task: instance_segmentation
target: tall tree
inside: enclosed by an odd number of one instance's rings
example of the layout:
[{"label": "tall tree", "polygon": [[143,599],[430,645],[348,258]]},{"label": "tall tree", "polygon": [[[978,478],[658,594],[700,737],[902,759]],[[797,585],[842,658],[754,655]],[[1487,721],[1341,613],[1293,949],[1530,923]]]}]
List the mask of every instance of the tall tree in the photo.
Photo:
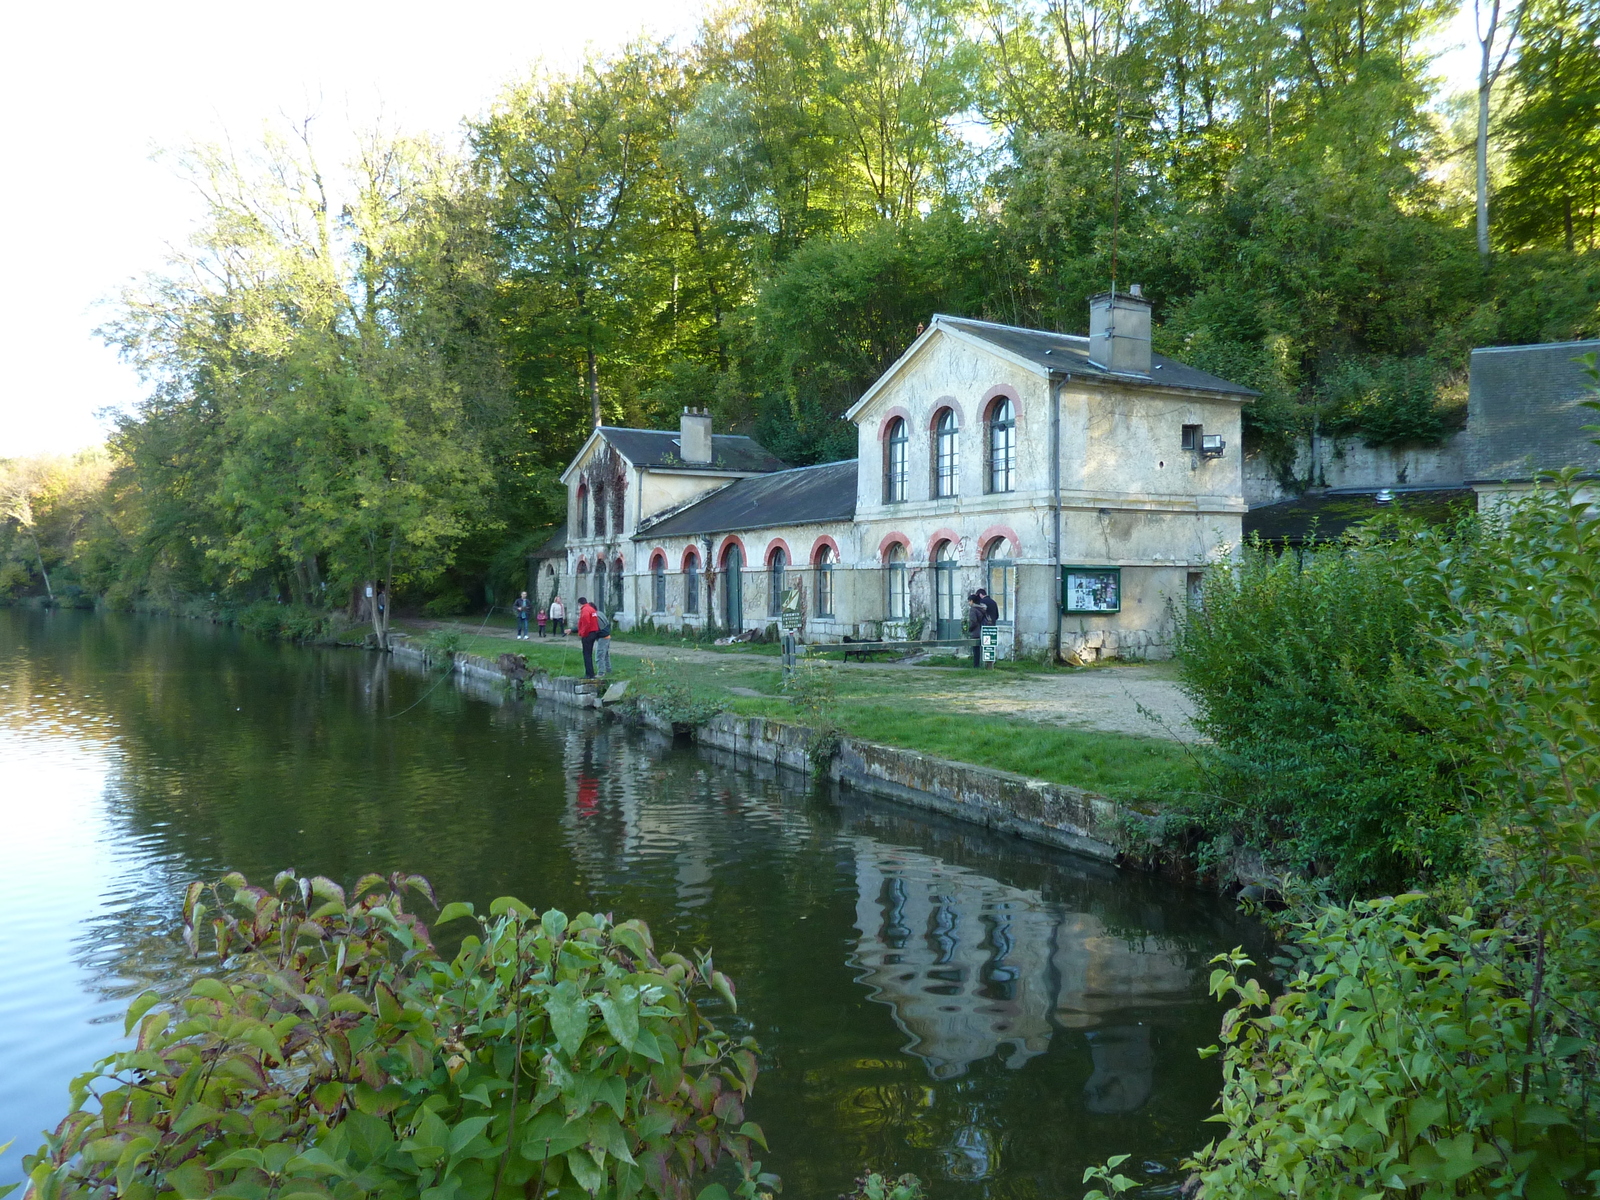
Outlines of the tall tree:
[{"label": "tall tree", "polygon": [[1522,48],[1513,70],[1514,107],[1506,122],[1508,141],[1508,175],[1502,206],[1501,234],[1509,247],[1558,242],[1569,252],[1596,247],[1596,220],[1600,213],[1600,5],[1591,0],[1534,0],[1522,24]]}]

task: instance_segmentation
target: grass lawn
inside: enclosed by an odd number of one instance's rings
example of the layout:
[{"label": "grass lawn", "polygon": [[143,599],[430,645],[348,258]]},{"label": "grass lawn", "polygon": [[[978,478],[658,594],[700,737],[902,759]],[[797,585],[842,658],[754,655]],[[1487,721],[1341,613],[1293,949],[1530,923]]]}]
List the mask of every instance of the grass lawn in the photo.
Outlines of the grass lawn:
[{"label": "grass lawn", "polygon": [[[1183,745],[1162,739],[1071,728],[1019,719],[950,710],[947,702],[956,689],[984,687],[984,673],[973,669],[936,671],[854,669],[836,674],[832,719],[845,734],[935,756],[995,768],[1127,799],[1158,800],[1162,793],[1191,789],[1197,781],[1192,760]],[[781,690],[782,674],[778,663],[735,658],[712,662],[669,661],[665,656],[679,642],[664,642],[662,660],[612,654],[612,679],[628,679],[645,695],[669,685],[684,687],[693,699],[708,701],[733,713],[792,721],[804,720]],[[508,642],[504,638],[463,634],[460,649],[492,659],[505,652],[526,654],[529,665],[560,675],[582,674],[581,648],[576,637]]]}]

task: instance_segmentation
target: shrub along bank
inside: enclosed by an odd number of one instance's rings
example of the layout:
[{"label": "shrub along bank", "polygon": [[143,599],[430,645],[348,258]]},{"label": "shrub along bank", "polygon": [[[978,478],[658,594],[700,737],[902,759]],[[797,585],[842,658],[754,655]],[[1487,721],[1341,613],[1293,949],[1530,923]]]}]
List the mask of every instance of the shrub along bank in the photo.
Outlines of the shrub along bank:
[{"label": "shrub along bank", "polygon": [[726,1159],[737,1167],[736,1194],[753,1199],[777,1186],[752,1156],[765,1138],[742,1114],[758,1073],[755,1042],[731,1040],[706,1014],[735,1005],[733,986],[706,957],[657,954],[643,922],[535,911],[511,897],[498,899],[481,919],[467,903],[447,904],[434,923],[471,923],[454,958],[440,958],[412,902],[432,906],[432,891],[422,876],[364,877],[349,895],[332,880],[281,873],[269,891],[232,874],[210,887],[191,885],[183,907],[184,936],[205,973],[175,1000],[145,993],[128,1009],[127,1028],[139,1030],[136,1048],[106,1058],[72,1084],[73,1111],[25,1165],[37,1200],[110,1195],[132,1198],[230,1196],[248,1200],[427,1196],[432,1200],[487,1200],[495,1195],[728,1200],[728,1191],[700,1178]]},{"label": "shrub along bank", "polygon": [[[1219,962],[1212,990],[1239,1002],[1222,1024],[1224,1134],[1192,1161],[1201,1200],[1306,1197],[1592,1196],[1600,1192],[1600,623],[1600,513],[1567,482],[1442,535],[1395,523],[1306,556],[1273,561],[1258,550],[1218,581],[1184,631],[1185,680],[1217,745],[1207,767],[1213,796],[1190,813],[1214,844],[1231,836],[1274,848],[1280,867],[1301,871],[1304,882],[1289,885],[1283,993],[1272,1002],[1237,954]],[[1093,1197],[1138,1186],[1108,1163]],[[1352,897],[1421,884],[1427,888],[1369,900]]]}]

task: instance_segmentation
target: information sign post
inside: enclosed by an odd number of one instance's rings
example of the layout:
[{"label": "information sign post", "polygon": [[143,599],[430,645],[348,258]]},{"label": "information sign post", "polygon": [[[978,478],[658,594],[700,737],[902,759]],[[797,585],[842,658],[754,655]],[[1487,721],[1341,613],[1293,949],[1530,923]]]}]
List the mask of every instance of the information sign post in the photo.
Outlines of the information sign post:
[{"label": "information sign post", "polygon": [[980,627],[980,638],[981,660],[984,664],[992,666],[998,658],[999,630],[998,625],[986,624]]}]

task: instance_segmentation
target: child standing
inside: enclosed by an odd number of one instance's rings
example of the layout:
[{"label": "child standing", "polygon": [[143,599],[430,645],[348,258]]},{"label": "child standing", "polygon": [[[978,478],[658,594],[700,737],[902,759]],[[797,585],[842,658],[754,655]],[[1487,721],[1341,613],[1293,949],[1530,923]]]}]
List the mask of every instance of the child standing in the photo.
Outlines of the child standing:
[{"label": "child standing", "polygon": [[538,610],[536,618],[538,630],[538,636],[543,639],[546,635],[547,612],[545,608],[541,606]]}]

